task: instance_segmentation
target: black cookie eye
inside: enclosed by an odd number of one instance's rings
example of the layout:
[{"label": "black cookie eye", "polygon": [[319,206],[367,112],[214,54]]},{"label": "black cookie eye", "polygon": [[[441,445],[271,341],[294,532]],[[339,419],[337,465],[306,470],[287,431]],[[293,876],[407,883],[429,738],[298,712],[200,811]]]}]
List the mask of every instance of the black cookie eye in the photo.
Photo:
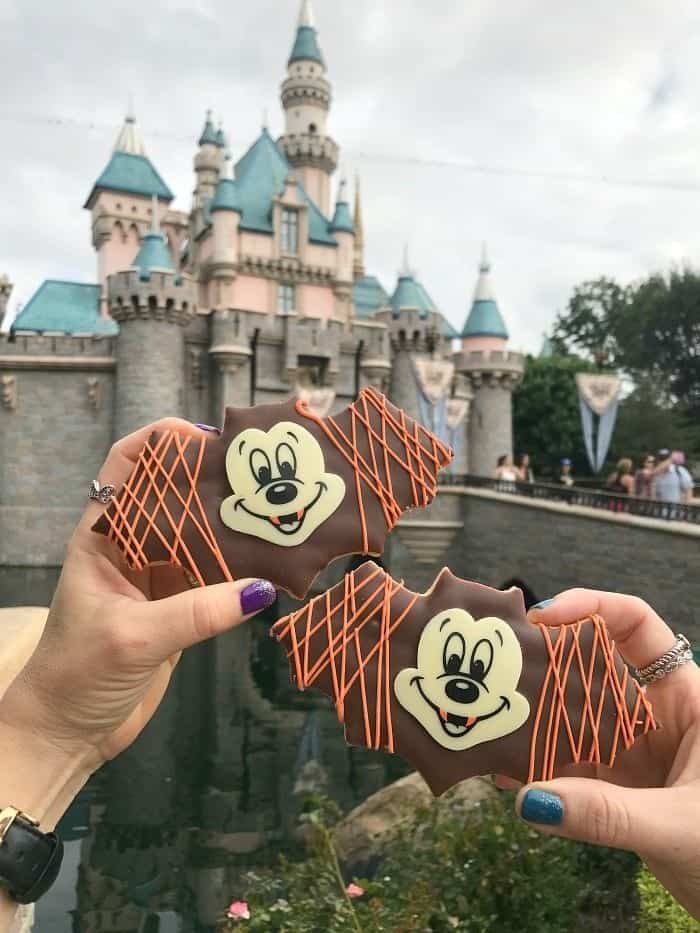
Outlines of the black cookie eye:
[{"label": "black cookie eye", "polygon": [[280,477],[285,480],[292,480],[296,478],[297,465],[296,456],[289,443],[280,443],[276,449],[276,461]]},{"label": "black cookie eye", "polygon": [[455,674],[459,673],[463,664],[466,653],[466,644],[461,634],[456,632],[451,634],[445,643],[443,653],[443,666],[446,674]]},{"label": "black cookie eye", "polygon": [[475,645],[471,656],[469,673],[472,678],[480,681],[484,679],[490,671],[493,661],[493,647],[488,639],[481,639]]},{"label": "black cookie eye", "polygon": [[249,460],[252,473],[258,483],[262,486],[269,484],[272,477],[272,469],[269,457],[262,449],[257,448],[251,451]]}]

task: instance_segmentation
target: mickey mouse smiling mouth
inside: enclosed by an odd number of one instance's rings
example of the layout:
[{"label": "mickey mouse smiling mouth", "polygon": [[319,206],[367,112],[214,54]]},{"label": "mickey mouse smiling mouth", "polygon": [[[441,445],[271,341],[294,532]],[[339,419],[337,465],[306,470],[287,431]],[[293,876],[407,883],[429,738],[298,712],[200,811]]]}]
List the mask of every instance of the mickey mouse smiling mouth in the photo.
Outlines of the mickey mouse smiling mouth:
[{"label": "mickey mouse smiling mouth", "polygon": [[267,431],[250,428],[239,433],[229,445],[226,456],[226,472],[233,494],[222,501],[220,509],[221,520],[232,530],[252,536],[274,544],[288,547],[303,544],[313,532],[335,512],[345,497],[345,483],[341,476],[327,471],[321,446],[309,430],[293,422],[279,422]]},{"label": "mickey mouse smiling mouth", "polygon": [[[417,689],[425,701],[435,712],[442,727],[447,735],[454,738],[458,738],[467,735],[476,724],[497,715],[504,709],[510,709],[510,701],[504,696],[500,697],[501,701],[500,705],[492,712],[476,716],[465,716],[455,714],[437,706],[427,697],[421,686],[422,677],[416,676],[411,682]],[[472,683],[465,681],[465,685]]]},{"label": "mickey mouse smiling mouth", "polygon": [[[234,506],[234,510],[239,508],[256,518],[270,522],[280,533],[287,535],[296,534],[301,528],[308,513],[328,488],[324,482],[317,481],[318,492],[310,503],[294,512],[286,514],[269,516],[265,515],[260,515],[245,506],[243,499],[239,499]],[[279,505],[292,500],[297,496],[296,490],[291,483],[278,482],[271,485],[267,492],[267,500]]]}]

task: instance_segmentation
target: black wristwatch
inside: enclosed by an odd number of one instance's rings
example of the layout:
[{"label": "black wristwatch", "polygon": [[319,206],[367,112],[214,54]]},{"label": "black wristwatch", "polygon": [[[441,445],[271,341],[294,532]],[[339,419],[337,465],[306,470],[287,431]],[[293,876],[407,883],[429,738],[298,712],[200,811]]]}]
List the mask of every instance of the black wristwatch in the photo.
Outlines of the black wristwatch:
[{"label": "black wristwatch", "polygon": [[25,904],[35,902],[51,887],[59,872],[63,856],[63,844],[55,833],[43,833],[38,827],[38,822],[27,814],[11,806],[0,810],[0,885],[8,890],[11,897],[19,903]]}]

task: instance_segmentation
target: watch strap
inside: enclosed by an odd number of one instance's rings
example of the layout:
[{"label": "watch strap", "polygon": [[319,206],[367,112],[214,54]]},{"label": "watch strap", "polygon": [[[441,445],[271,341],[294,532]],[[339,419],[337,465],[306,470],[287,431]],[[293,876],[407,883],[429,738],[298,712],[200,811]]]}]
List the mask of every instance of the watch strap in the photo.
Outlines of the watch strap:
[{"label": "watch strap", "polygon": [[0,810],[0,884],[7,889],[14,900],[23,904],[35,902],[51,887],[59,872],[63,856],[63,845],[56,833],[43,833],[29,816],[10,808]]}]

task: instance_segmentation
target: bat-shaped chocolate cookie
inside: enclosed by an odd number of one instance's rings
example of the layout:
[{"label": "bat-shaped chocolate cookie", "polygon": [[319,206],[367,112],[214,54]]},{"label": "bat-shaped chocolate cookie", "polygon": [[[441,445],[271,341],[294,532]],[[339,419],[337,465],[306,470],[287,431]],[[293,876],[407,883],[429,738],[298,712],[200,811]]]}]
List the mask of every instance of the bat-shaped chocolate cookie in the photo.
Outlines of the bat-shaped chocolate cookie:
[{"label": "bat-shaped chocolate cookie", "polygon": [[553,629],[527,621],[521,590],[500,591],[459,579],[444,568],[428,592],[420,596],[398,583],[369,560],[342,582],[275,624],[271,632],[286,648],[294,681],[301,690],[313,685],[332,698],[349,743],[398,753],[418,770],[436,796],[467,777],[489,773],[505,774],[521,782],[552,778],[568,763],[593,762],[612,765],[618,751],[630,748],[637,736],[657,727],[643,689],[629,674],[600,617]]},{"label": "bat-shaped chocolate cookie", "polygon": [[183,568],[194,584],[204,585],[245,577],[266,578],[296,597],[303,598],[316,574],[334,558],[353,553],[381,555],[387,535],[405,510],[429,505],[437,491],[437,473],[451,461],[452,450],[370,387],[337,416],[319,418],[300,400],[241,409],[227,408],[222,436],[193,437],[171,432],[155,432],[149,439],[130,478],[117,493],[93,528],[116,542],[132,569],[165,562]]}]

